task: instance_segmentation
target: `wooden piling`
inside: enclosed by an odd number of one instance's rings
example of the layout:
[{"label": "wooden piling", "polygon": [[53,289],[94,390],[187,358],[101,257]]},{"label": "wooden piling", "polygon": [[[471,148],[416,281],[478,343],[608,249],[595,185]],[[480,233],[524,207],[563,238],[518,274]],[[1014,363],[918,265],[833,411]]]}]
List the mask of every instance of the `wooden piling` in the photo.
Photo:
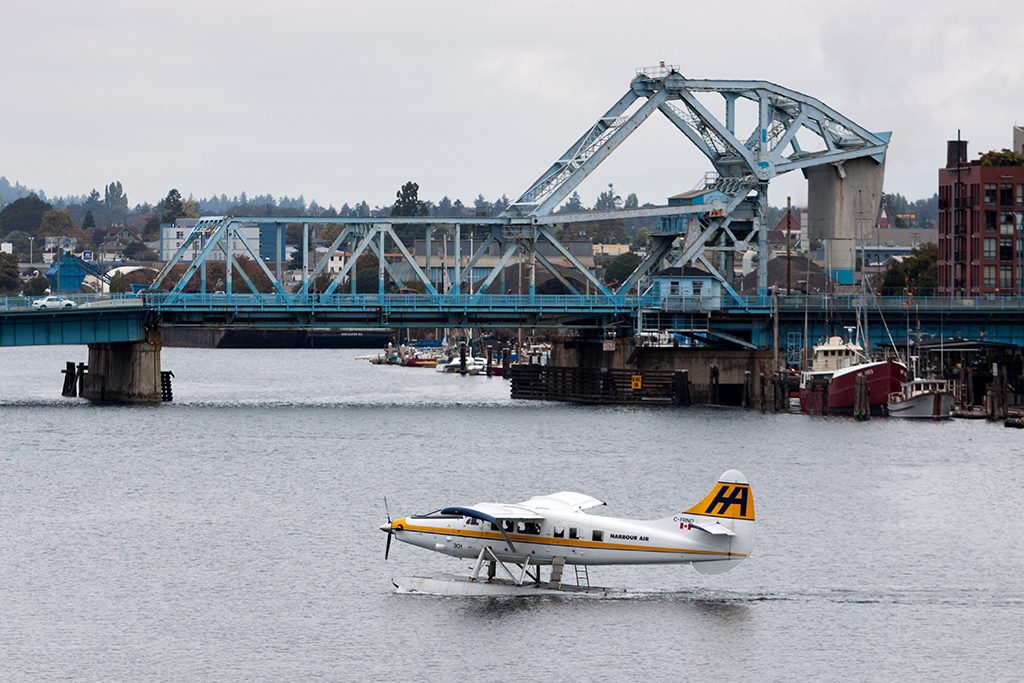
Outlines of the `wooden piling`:
[{"label": "wooden piling", "polygon": [[867,381],[867,377],[861,374],[856,376],[855,380],[854,395],[854,416],[857,421],[865,421],[870,419],[870,410],[869,391]]},{"label": "wooden piling", "polygon": [[77,396],[76,367],[74,362],[67,362],[66,367],[62,372],[65,376],[62,391],[62,396],[67,397],[73,397]]},{"label": "wooden piling", "polygon": [[78,394],[83,397],[84,393],[85,375],[86,375],[88,366],[84,363],[80,362],[77,367],[78,383]]}]

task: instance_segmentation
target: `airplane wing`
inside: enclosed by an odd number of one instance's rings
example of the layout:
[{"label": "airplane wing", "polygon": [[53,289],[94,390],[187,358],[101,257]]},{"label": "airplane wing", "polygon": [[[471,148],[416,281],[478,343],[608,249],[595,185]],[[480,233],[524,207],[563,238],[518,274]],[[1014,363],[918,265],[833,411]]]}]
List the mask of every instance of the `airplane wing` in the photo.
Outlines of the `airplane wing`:
[{"label": "airplane wing", "polygon": [[454,506],[442,509],[441,514],[462,515],[493,523],[497,520],[536,521],[544,519],[543,515],[529,509],[515,505],[509,505],[490,503],[480,503],[470,506]]},{"label": "airplane wing", "polygon": [[605,504],[604,502],[583,494],[565,491],[542,496],[536,496],[518,505],[522,507],[538,511],[578,511]]}]

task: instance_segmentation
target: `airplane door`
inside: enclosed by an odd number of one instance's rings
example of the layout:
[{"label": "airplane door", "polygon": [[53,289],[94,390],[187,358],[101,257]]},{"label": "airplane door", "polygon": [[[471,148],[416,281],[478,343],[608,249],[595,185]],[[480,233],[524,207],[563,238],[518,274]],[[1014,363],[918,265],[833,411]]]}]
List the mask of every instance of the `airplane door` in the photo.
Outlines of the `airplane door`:
[{"label": "airplane door", "polygon": [[566,555],[567,561],[571,561],[575,559],[583,559],[586,550],[580,542],[585,539],[590,530],[586,527],[574,525],[568,525],[567,532],[567,536],[570,542],[568,546]]}]

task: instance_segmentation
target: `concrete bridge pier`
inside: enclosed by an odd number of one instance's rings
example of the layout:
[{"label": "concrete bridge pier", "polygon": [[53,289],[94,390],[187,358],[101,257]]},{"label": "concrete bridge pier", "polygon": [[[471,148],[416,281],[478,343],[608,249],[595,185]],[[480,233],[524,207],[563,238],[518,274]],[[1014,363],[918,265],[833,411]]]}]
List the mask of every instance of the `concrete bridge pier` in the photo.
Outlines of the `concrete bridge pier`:
[{"label": "concrete bridge pier", "polygon": [[807,169],[808,187],[808,220],[809,238],[823,240],[825,248],[826,271],[841,284],[851,285],[855,283],[856,271],[856,249],[864,242],[870,244],[880,205],[884,176],[884,165],[868,157],[845,161],[839,170],[835,165],[827,164]]},{"label": "concrete bridge pier", "polygon": [[162,346],[159,330],[149,330],[145,341],[89,344],[88,373],[84,376],[81,396],[92,401],[141,404],[158,403],[162,401],[160,352]]}]

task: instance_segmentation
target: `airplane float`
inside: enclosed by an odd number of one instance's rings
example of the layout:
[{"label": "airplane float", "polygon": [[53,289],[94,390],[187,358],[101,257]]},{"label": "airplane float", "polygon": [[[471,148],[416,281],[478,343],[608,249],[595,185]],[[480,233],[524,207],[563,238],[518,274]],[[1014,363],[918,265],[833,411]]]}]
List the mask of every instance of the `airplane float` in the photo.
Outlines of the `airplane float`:
[{"label": "airplane float", "polygon": [[[704,575],[726,572],[748,557],[753,547],[755,520],[753,501],[748,481],[738,470],[728,470],[701,502],[680,513],[647,522],[586,514],[583,510],[606,504],[582,493],[564,492],[535,497],[517,504],[484,503],[446,507],[424,515],[402,517],[379,527],[388,534],[385,555],[387,559],[393,539],[459,558],[476,559],[475,569],[468,578],[447,574],[393,578],[393,583],[400,591],[463,595],[583,593],[609,594],[609,589],[590,587],[587,567],[596,565],[688,563]],[[562,583],[564,566],[575,566],[576,586]],[[549,581],[541,583],[540,566],[551,566]],[[487,576],[480,576],[486,562]],[[499,568],[506,578],[497,578]]]}]

